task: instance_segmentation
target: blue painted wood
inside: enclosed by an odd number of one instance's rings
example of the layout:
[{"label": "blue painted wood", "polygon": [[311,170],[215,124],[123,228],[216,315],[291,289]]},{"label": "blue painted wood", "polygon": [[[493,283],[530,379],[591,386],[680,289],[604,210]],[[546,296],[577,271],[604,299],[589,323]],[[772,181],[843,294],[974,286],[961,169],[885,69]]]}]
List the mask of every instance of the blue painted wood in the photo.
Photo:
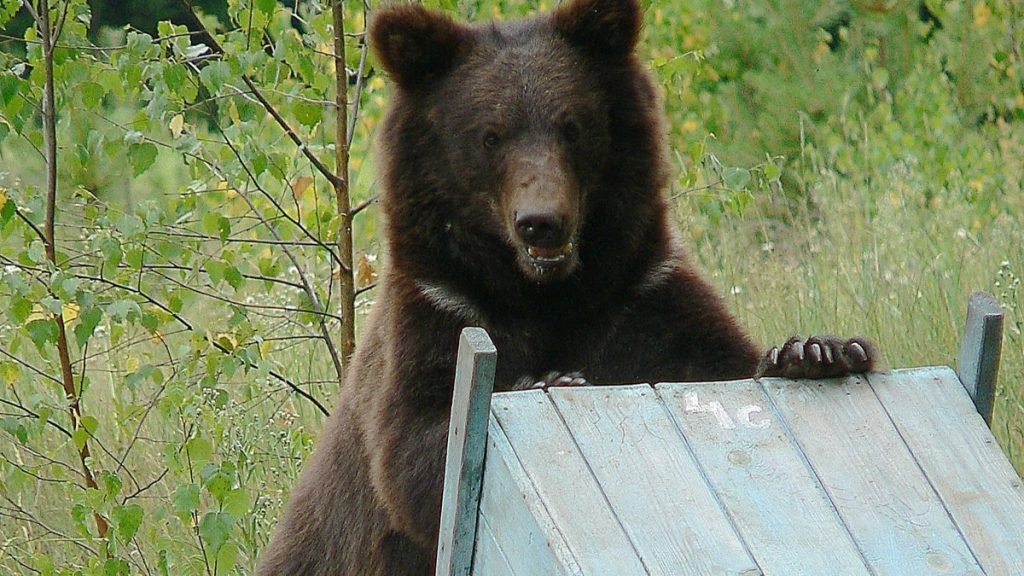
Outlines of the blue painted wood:
[{"label": "blue painted wood", "polygon": [[[474,560],[473,573],[491,576],[512,576],[516,574],[491,528],[486,516],[481,515],[477,524],[476,541],[476,548],[474,554]],[[518,555],[520,551],[509,551]]]},{"label": "blue painted wood", "polygon": [[838,381],[807,381],[795,385],[791,381],[767,380],[763,382],[766,391],[851,534],[873,571],[878,575],[937,574],[979,575],[983,573],[960,533],[952,523],[941,500],[917,465],[914,456],[903,442],[885,410],[866,381],[852,377]]},{"label": "blue painted wood", "polygon": [[607,574],[642,575],[648,572],[607,501],[587,462],[580,453],[572,436],[545,392],[535,391],[496,394],[493,400],[492,410],[538,496],[585,574]]},{"label": "blue painted wood", "polygon": [[958,371],[960,379],[973,400],[977,410],[983,417],[987,424],[991,425],[991,420],[1001,352],[1003,321],[1003,310],[992,295],[982,292],[976,292],[970,296],[965,332],[958,359]]},{"label": "blue painted wood", "polygon": [[1024,574],[1024,488],[955,375],[948,368],[926,368],[828,381],[769,380],[560,389],[495,394],[491,405],[472,571],[473,576],[595,575],[698,574],[1004,575]]},{"label": "blue painted wood", "polygon": [[467,576],[470,572],[478,513],[479,494],[483,470],[484,454],[496,360],[496,350],[487,333],[483,329],[470,327],[463,330],[460,336],[447,445],[445,478],[436,565],[436,576]]},{"label": "blue painted wood", "polygon": [[691,457],[670,416],[653,388],[647,385],[622,387],[559,388],[550,390],[549,394],[607,499],[607,504],[621,523],[650,575],[701,574],[761,574],[758,566],[750,556],[713,494],[707,489],[701,472]]},{"label": "blue painted wood", "polygon": [[737,529],[765,574],[869,575],[869,570],[825,492],[797,446],[787,434],[785,424],[771,409],[771,403],[759,386],[747,380],[698,384],[659,384],[656,388],[702,468],[709,483],[734,520]]},{"label": "blue painted wood", "polygon": [[972,402],[963,391],[955,373],[950,368],[927,368],[869,375],[868,379],[916,460],[941,498],[949,514],[965,537],[982,567],[990,575],[1024,574],[1024,488],[1021,481],[995,441]]},{"label": "blue painted wood", "polygon": [[496,394],[492,403],[480,505],[480,521],[486,524],[494,538],[496,546],[492,548],[478,544],[473,569],[474,576],[491,576],[489,570],[501,561],[486,556],[493,551],[498,551],[516,576],[546,575],[559,576],[582,576],[583,572],[518,459],[509,441],[494,415],[495,410],[503,410],[504,394]]}]

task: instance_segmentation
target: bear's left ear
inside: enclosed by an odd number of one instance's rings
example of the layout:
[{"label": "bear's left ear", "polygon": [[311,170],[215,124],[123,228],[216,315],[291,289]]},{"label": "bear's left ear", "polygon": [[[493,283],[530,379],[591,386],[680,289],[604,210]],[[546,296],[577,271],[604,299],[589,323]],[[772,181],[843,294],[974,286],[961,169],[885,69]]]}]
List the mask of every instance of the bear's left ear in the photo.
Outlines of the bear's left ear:
[{"label": "bear's left ear", "polygon": [[600,56],[624,58],[631,53],[639,38],[642,14],[637,0],[576,0],[557,9],[552,15],[555,29],[572,44],[591,51]]},{"label": "bear's left ear", "polygon": [[429,10],[418,4],[392,6],[380,9],[374,16],[369,27],[370,41],[383,67],[398,84],[406,88],[412,88],[444,74],[454,65],[457,58],[467,47],[471,38],[470,30],[445,14]]}]

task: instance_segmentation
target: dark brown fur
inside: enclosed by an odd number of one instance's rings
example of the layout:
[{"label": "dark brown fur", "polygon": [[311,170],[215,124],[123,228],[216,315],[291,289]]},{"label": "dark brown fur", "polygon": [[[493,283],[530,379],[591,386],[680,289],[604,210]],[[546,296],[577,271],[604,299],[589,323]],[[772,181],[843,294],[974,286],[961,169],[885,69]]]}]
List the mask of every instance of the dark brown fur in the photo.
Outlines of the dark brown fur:
[{"label": "dark brown fur", "polygon": [[641,23],[637,0],[578,0],[528,20],[467,26],[416,5],[384,8],[371,23],[371,40],[380,61],[397,86],[379,137],[389,259],[378,288],[378,298],[320,444],[307,464],[257,572],[263,575],[423,576],[433,569],[457,336],[464,326],[486,327],[499,350],[496,389],[528,387],[552,374],[581,372],[591,384],[743,378],[760,373],[815,377],[869,369],[875,355],[867,341],[829,338],[794,342],[764,357],[739,328],[709,286],[698,277],[674,241],[662,192],[667,176],[659,102],[652,82],[633,54]]}]

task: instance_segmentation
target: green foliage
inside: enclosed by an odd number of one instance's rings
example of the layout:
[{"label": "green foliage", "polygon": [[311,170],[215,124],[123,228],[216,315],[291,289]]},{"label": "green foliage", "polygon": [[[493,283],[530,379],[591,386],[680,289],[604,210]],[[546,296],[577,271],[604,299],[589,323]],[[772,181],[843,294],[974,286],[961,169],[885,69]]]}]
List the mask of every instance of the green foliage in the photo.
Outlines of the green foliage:
[{"label": "green foliage", "polygon": [[[338,332],[337,208],[330,183],[303,152],[332,167],[335,149],[333,34],[328,4],[261,1],[231,0],[223,17],[199,15],[214,40],[167,21],[144,28],[98,29],[86,0],[53,0],[54,13],[67,13],[54,59],[58,116],[57,264],[49,264],[40,234],[46,209],[40,118],[44,68],[35,29],[0,54],[0,473],[0,512],[4,519],[0,574],[248,574],[324,417],[308,396],[326,405],[338,384],[325,334]],[[891,365],[952,364],[969,291],[991,289],[1007,309],[1007,329],[994,430],[1018,469],[1024,470],[1024,243],[1024,113],[1021,10],[1012,0],[925,1],[941,26],[920,19],[916,3],[779,0],[758,3],[697,1],[648,3],[642,58],[650,62],[663,89],[677,174],[671,193],[699,260],[745,324],[763,341],[779,341],[793,332],[861,332],[878,339]],[[354,124],[350,180],[356,205],[376,193],[370,142],[384,103],[384,80],[362,56],[363,7],[354,5],[346,16],[349,83],[362,108]],[[434,0],[427,3],[473,18],[524,14],[543,5],[528,0]],[[373,204],[354,221],[361,286],[374,282],[378,224]],[[60,337],[59,315],[65,324],[81,418],[73,421],[55,344]],[[87,446],[96,488],[84,486],[79,450]],[[18,3],[1,0],[0,26],[10,22]],[[287,135],[252,87],[293,131]],[[374,292],[367,290],[357,303],[364,312]],[[111,526],[101,538],[96,513]]]}]

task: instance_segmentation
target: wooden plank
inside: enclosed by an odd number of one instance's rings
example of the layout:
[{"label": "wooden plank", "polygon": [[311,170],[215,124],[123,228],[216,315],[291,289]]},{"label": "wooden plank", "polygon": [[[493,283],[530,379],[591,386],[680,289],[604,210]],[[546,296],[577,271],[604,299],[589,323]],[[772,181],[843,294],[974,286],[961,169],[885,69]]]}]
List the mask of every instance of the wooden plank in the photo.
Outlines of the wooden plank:
[{"label": "wooden plank", "polygon": [[472,560],[491,396],[493,389],[496,358],[495,347],[485,331],[479,328],[470,327],[463,330],[460,336],[447,444],[445,477],[435,573],[439,576],[469,576]]},{"label": "wooden plank", "polygon": [[982,292],[975,292],[970,298],[964,336],[959,355],[958,368],[960,379],[973,400],[977,410],[983,417],[987,424],[991,426],[991,420],[1001,352],[1003,321],[1003,310],[992,295]]},{"label": "wooden plank", "polygon": [[[492,412],[489,421],[485,468],[479,511],[479,522],[486,523],[497,545],[496,549],[478,545],[472,573],[476,576],[490,576],[494,565],[501,565],[502,561],[488,555],[499,551],[513,573],[519,576],[543,575],[562,576],[582,576],[583,572],[576,561],[517,458],[509,441],[493,414],[494,406],[492,401]],[[494,401],[500,401],[501,394],[494,394]]]},{"label": "wooden plank", "polygon": [[709,490],[686,445],[654,390],[648,385],[621,387],[579,387],[550,389],[549,394],[606,496],[609,504],[651,575],[761,574],[714,496]]},{"label": "wooden plank", "polygon": [[659,384],[656,389],[681,431],[710,483],[730,514],[757,563],[766,574],[803,574],[866,575],[871,573],[817,479],[788,435],[783,424],[771,410],[771,404],[757,382],[746,381],[688,384]]},{"label": "wooden plank", "polygon": [[497,540],[485,516],[481,515],[478,520],[476,536],[476,548],[474,553],[473,574],[492,576],[515,576],[515,573],[509,561]]},{"label": "wooden plank", "polygon": [[982,574],[981,568],[948,515],[941,500],[930,486],[867,381],[852,377],[844,380],[803,382],[799,385],[774,379],[763,380],[762,385],[791,432],[872,570],[881,575],[934,574]]},{"label": "wooden plank", "polygon": [[584,573],[594,575],[642,575],[648,572],[608,504],[607,500],[546,393],[541,390],[498,394],[493,399],[492,410],[550,516],[554,521]]},{"label": "wooden plank", "polygon": [[953,371],[947,368],[926,368],[868,375],[868,379],[918,463],[939,495],[987,574],[992,575],[1024,574],[1024,488],[1020,479],[1002,452]]}]

